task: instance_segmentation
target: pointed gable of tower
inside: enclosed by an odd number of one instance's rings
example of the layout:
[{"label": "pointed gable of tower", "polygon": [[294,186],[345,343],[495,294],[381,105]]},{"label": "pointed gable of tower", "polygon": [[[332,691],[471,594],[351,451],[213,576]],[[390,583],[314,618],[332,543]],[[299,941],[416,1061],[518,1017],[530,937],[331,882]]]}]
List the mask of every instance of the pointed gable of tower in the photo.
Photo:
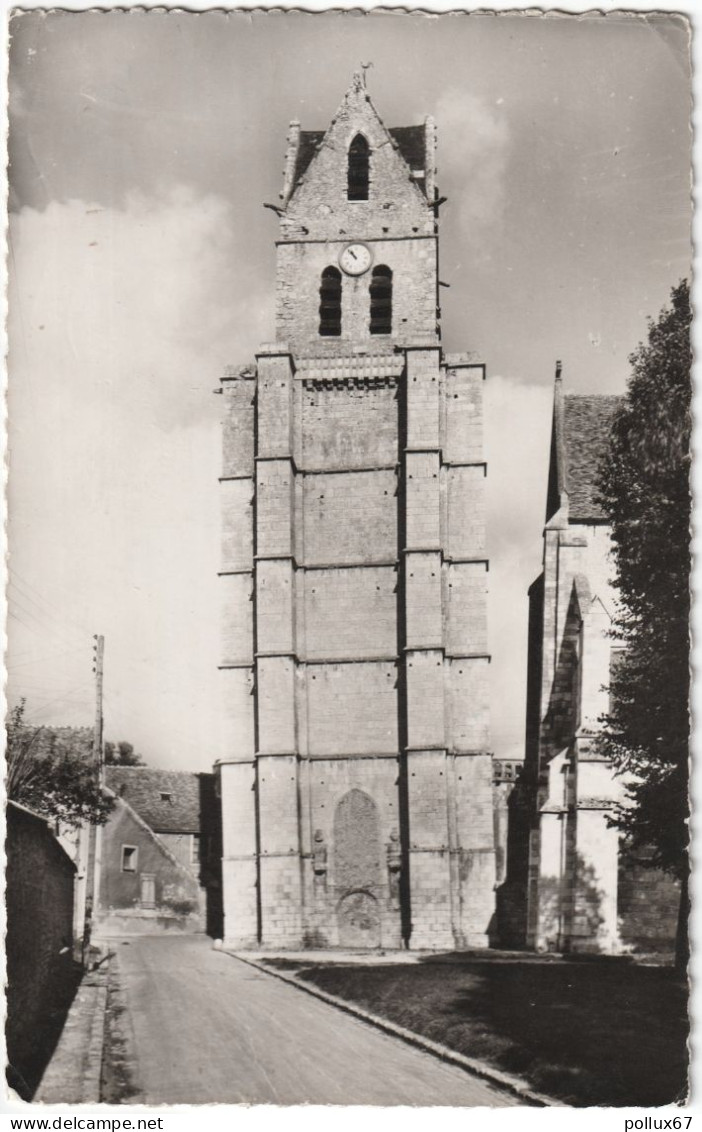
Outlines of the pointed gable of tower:
[{"label": "pointed gable of tower", "polygon": [[434,132],[431,120],[422,125],[387,129],[374,107],[361,76],[356,74],[326,132],[301,130],[298,122],[291,123],[282,198],[284,209],[281,219],[281,235],[289,238],[301,235],[319,239],[337,239],[348,234],[358,238],[385,235],[430,234],[433,230],[434,216],[429,197],[433,198],[434,152]]}]

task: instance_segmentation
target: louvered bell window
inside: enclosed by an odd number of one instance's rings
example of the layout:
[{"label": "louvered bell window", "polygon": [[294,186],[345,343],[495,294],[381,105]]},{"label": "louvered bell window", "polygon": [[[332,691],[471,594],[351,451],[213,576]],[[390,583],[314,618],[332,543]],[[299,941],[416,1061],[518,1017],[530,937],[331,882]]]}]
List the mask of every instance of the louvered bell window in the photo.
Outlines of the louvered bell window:
[{"label": "louvered bell window", "polygon": [[373,269],[370,287],[370,335],[390,335],[392,328],[392,272],[390,268],[382,264]]},{"label": "louvered bell window", "polygon": [[349,201],[368,201],[369,179],[369,145],[365,137],[361,134],[357,134],[351,143],[348,154],[348,187],[347,196]]},{"label": "louvered bell window", "polygon": [[319,315],[320,319],[319,330],[320,336],[341,336],[341,306],[342,280],[340,271],[336,268],[330,266],[323,270],[321,279]]}]

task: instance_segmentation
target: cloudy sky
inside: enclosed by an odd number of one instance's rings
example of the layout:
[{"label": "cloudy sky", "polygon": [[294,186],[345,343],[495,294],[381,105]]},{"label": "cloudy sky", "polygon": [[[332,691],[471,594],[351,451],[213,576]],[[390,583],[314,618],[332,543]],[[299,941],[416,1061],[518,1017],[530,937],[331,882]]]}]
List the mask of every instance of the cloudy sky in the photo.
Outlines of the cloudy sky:
[{"label": "cloudy sky", "polygon": [[261,206],[280,191],[287,124],[295,116],[310,130],[326,127],[360,61],[374,63],[367,82],[376,107],[388,126],[415,124],[433,113],[439,128],[439,185],[448,202],[440,211],[445,349],[477,351],[487,364],[493,747],[502,758],[522,755],[526,664],[526,589],[539,571],[554,364],[561,357],[566,385],[573,392],[621,392],[630,353],[689,266],[690,77],[686,25],[674,15],[592,16],[247,13],[59,12],[17,15],[11,26],[10,431],[9,700],[25,695],[31,722],[90,724],[93,713],[91,635],[104,633],[106,736],[131,741],[153,765],[206,770],[220,753],[218,734],[219,398],[212,395],[225,364],[245,362],[272,333],[275,215]]}]

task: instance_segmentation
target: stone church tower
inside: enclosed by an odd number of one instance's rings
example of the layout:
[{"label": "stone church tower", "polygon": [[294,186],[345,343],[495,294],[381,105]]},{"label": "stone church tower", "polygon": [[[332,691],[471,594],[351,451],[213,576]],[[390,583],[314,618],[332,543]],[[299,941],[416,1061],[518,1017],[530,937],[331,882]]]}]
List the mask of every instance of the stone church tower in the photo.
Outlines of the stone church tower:
[{"label": "stone church tower", "polygon": [[276,337],[257,354],[256,364],[225,375],[224,468],[222,474],[224,642],[221,670],[229,724],[226,758],[219,764],[223,817],[223,890],[226,942],[237,947],[460,948],[485,945],[493,911],[494,865],[491,756],[488,750],[486,583],[481,395],[485,369],[465,355],[443,355],[438,322],[438,195],[435,185],[435,128],[431,118],[419,127],[385,128],[357,74],[327,132],[305,132],[293,121],[289,132],[277,247]]}]

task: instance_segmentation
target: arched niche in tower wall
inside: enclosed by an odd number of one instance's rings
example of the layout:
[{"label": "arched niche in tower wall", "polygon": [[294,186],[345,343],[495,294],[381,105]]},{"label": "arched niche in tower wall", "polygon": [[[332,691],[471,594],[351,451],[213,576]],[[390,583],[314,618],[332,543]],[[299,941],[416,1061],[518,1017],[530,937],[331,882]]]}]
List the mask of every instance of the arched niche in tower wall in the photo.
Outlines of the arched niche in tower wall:
[{"label": "arched niche in tower wall", "polygon": [[336,913],[339,946],[350,948],[374,948],[381,946],[381,923],[379,902],[374,891],[381,882],[381,847],[378,809],[372,798],[360,789],[352,789],[342,797],[335,810],[333,833],[333,884],[338,897]]},{"label": "arched niche in tower wall", "polygon": [[334,818],[333,835],[333,884],[337,891],[374,887],[380,884],[382,878],[380,829],[378,809],[372,798],[364,791],[354,788],[346,793],[337,804]]}]

